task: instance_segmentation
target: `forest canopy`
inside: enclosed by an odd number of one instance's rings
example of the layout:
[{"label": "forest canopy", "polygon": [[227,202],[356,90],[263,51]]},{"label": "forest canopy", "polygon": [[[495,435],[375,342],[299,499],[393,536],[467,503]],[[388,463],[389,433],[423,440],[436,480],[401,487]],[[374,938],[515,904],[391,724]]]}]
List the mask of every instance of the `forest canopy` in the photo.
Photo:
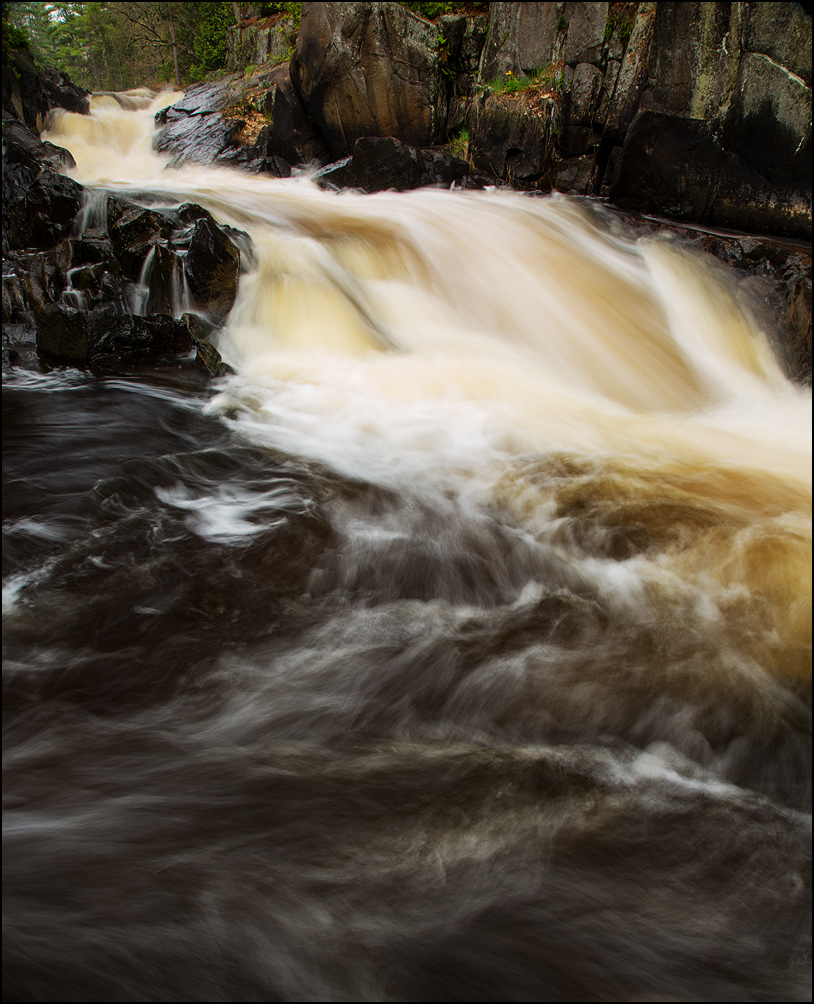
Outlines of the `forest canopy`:
[{"label": "forest canopy", "polygon": [[[302,3],[190,2],[186,0],[164,0],[147,2],[95,2],[11,2],[2,4],[4,37],[11,46],[26,46],[39,66],[54,66],[68,74],[74,82],[92,90],[123,90],[141,85],[158,86],[171,82],[180,88],[226,68],[228,28],[249,17],[290,16],[298,24]],[[488,4],[456,3],[407,3],[403,5],[430,19],[464,8],[488,10]]]}]

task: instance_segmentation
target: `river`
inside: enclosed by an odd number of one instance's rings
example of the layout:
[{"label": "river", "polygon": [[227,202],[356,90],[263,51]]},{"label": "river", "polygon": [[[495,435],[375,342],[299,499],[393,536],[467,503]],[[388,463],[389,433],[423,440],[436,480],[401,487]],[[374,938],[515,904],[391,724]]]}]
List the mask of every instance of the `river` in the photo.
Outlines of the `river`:
[{"label": "river", "polygon": [[150,146],[155,112],[173,96],[94,97],[90,118],[62,112],[46,137],[74,153],[78,182],[156,205],[196,202],[251,237],[252,252],[218,348],[236,373],[204,386],[173,368],[115,375],[26,364],[4,371],[4,1001],[810,1001],[811,394],[783,378],[759,326],[726,274],[667,240],[635,240],[597,204],[507,192],[326,193],[305,176],[279,180],[197,165],[170,170]]}]

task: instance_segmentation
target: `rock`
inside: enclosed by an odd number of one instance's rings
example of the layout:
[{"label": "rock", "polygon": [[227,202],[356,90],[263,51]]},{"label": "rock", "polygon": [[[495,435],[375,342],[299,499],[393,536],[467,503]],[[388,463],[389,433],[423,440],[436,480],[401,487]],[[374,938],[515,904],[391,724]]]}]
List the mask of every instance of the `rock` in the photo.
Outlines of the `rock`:
[{"label": "rock", "polygon": [[601,57],[609,4],[602,2],[583,3],[568,2],[563,5],[562,17],[567,25],[566,31],[567,37],[564,60],[569,65],[575,66],[580,63],[598,63]]},{"label": "rock", "polygon": [[363,137],[356,141],[352,158],[336,170],[323,175],[323,179],[342,187],[358,188],[370,192],[392,189],[402,191],[418,187],[421,183],[422,165],[416,149],[393,138]]},{"label": "rock", "polygon": [[397,3],[303,3],[301,26],[291,66],[291,79],[304,104],[336,158],[350,155],[358,138],[370,136],[378,137],[397,136],[401,141],[414,146],[428,146],[441,141],[446,115],[446,92],[442,84],[437,50],[439,30]]},{"label": "rock", "polygon": [[793,184],[780,185],[781,171],[770,178],[725,149],[714,125],[704,120],[687,118],[665,112],[641,111],[629,129],[616,170],[616,178],[610,190],[610,198],[619,206],[662,215],[678,220],[689,220],[760,233],[771,233],[803,238],[810,235],[811,197],[796,190]]},{"label": "rock", "polygon": [[337,188],[355,188],[370,192],[389,190],[403,191],[423,186],[437,186],[450,187],[454,182],[464,187],[481,187],[488,179],[473,179],[471,168],[467,162],[453,156],[445,148],[414,148],[393,138],[366,137],[356,141],[353,155],[329,166],[317,175],[317,182]]},{"label": "rock", "polygon": [[4,273],[2,277],[2,321],[4,329],[8,324],[21,324],[32,329],[35,325],[35,318],[29,304],[24,282],[24,276],[19,275],[15,272],[5,271],[8,266],[4,263]]},{"label": "rock", "polygon": [[206,115],[222,111],[230,101],[231,82],[227,80],[218,82],[194,84],[185,90],[183,96],[178,102],[159,111],[155,117],[157,125],[161,125],[196,115]]},{"label": "rock", "polygon": [[42,75],[48,100],[50,107],[59,107],[78,114],[89,114],[89,96],[91,92],[71,82],[68,75],[54,68],[48,68],[42,71]]},{"label": "rock", "polygon": [[617,171],[617,178],[610,192],[611,201],[622,208],[634,208],[646,213],[658,213],[678,220],[687,219],[702,220],[710,198],[712,178],[716,178],[722,168],[723,149],[705,120],[682,118],[667,112],[640,111],[627,133]]},{"label": "rock", "polygon": [[436,148],[418,150],[422,165],[422,170],[420,182],[421,186],[439,186],[447,188],[457,183],[462,187],[483,187],[484,183],[488,183],[488,179],[481,177],[473,177],[474,173],[467,162],[450,154],[448,150]]},{"label": "rock", "polygon": [[579,63],[575,69],[570,88],[570,94],[567,110],[567,117],[570,124],[574,126],[589,126],[593,124],[598,110],[601,87],[604,77],[600,70],[595,66],[588,63]]},{"label": "rock", "polygon": [[811,259],[809,255],[807,263],[803,260],[796,264],[797,268],[792,267],[786,281],[791,285],[786,313],[784,318],[787,330],[788,352],[787,371],[792,375],[802,379],[807,384],[811,385],[812,333],[812,294]]},{"label": "rock", "polygon": [[184,313],[181,318],[189,333],[192,346],[196,352],[196,365],[211,376],[223,376],[234,373],[233,368],[222,361],[220,354],[209,339],[212,331],[212,326],[208,324],[199,316],[191,313]]},{"label": "rock", "polygon": [[549,3],[491,3],[489,14],[489,26],[482,53],[479,71],[480,81],[487,82],[498,76],[503,77],[507,71],[517,73],[534,70],[551,62],[558,33],[557,5]]},{"label": "rock", "polygon": [[192,345],[189,330],[183,322],[164,315],[136,316],[119,312],[109,304],[92,311],[77,310],[61,304],[52,304],[45,308],[37,328],[36,342],[38,355],[50,362],[98,366],[102,368],[113,368],[130,362],[172,357],[190,352]]},{"label": "rock", "polygon": [[724,146],[746,164],[759,172],[779,188],[798,190],[807,185],[810,193],[811,179],[811,91],[800,78],[795,77],[763,55],[746,52],[739,67],[737,96],[725,120],[723,139]]},{"label": "rock", "polygon": [[184,267],[190,289],[195,298],[198,309],[205,310],[218,324],[223,321],[231,309],[235,301],[240,270],[240,252],[226,234],[209,218],[203,217],[196,222],[191,237]]},{"label": "rock", "polygon": [[51,143],[41,141],[38,136],[27,127],[4,113],[3,122],[3,134],[4,160],[10,158],[12,162],[23,163],[37,168],[46,167],[57,172],[68,170],[77,164],[68,150]]},{"label": "rock", "polygon": [[154,142],[156,151],[175,154],[168,166],[177,167],[185,163],[210,164],[231,145],[244,123],[226,120],[217,112],[207,112],[170,120],[158,134]]},{"label": "rock", "polygon": [[227,52],[226,61],[228,69],[242,71],[246,66],[287,60],[296,35],[296,29],[292,18],[278,15],[262,19],[245,20],[228,28],[226,35],[226,44]]},{"label": "rock", "polygon": [[555,187],[558,191],[579,194],[590,194],[593,190],[594,157],[588,153],[562,160],[557,164],[555,180]]},{"label": "rock", "polygon": [[272,157],[281,158],[288,164],[327,163],[331,157],[329,146],[315,126],[292,82],[288,69],[284,67],[267,96],[267,107],[272,119],[269,153]]},{"label": "rock", "polygon": [[657,3],[639,3],[628,45],[619,70],[615,88],[609,102],[602,137],[604,160],[600,160],[600,172],[603,171],[613,145],[619,145],[623,142],[627,129],[635,116],[647,78],[648,63],[656,13]]},{"label": "rock", "polygon": [[44,169],[32,179],[24,195],[13,198],[4,207],[4,218],[7,212],[7,238],[9,248],[49,248],[68,236],[79,213],[82,203],[82,189],[77,183],[48,169]]},{"label": "rock", "polygon": [[3,91],[3,109],[13,115],[38,134],[42,130],[46,115],[50,107],[45,85],[29,53],[17,50],[4,54]]},{"label": "rock", "polygon": [[[44,143],[27,127],[3,110],[3,200],[2,209],[3,231],[3,250],[25,247],[47,247],[56,243],[65,236],[66,215],[75,214],[75,198],[80,198],[81,188],[77,184],[60,176],[58,172],[74,162],[69,152],[49,143]],[[53,232],[49,233],[48,206],[53,206],[55,213]]]},{"label": "rock", "polygon": [[44,126],[48,111],[52,108],[59,107],[82,114],[89,114],[88,91],[72,83],[67,75],[55,69],[47,69],[39,72],[30,54],[21,50],[4,50],[2,74],[3,94],[2,106],[4,111],[24,124],[38,134]]},{"label": "rock", "polygon": [[[112,221],[109,229],[112,253],[120,265],[124,276],[133,281],[138,280],[148,252],[159,242],[166,242],[174,232],[176,224],[170,215],[134,205],[123,200],[111,198],[108,204],[109,219]],[[122,203],[126,207],[124,212],[118,213]]]},{"label": "rock", "polygon": [[37,324],[36,341],[38,355],[50,361],[71,364],[85,364],[89,357],[87,312],[67,307],[61,304],[52,304],[45,307]]},{"label": "rock", "polygon": [[189,162],[207,164],[212,163],[234,144],[236,136],[245,123],[224,118],[221,112],[236,99],[235,81],[228,79],[223,81],[193,85],[185,91],[183,96],[178,102],[159,111],[155,116],[156,124],[161,127],[154,140],[154,146],[157,151],[174,155],[168,166],[177,167]]},{"label": "rock", "polygon": [[116,313],[106,308],[100,308],[87,314],[87,323],[89,346],[88,363],[105,368],[115,367],[123,363],[172,357],[190,352],[192,345],[190,335],[185,324],[165,315],[136,316]]},{"label": "rock", "polygon": [[557,113],[553,100],[547,103],[547,115],[543,116],[501,95],[487,94],[480,105],[474,105],[471,111],[470,127],[472,155],[475,166],[485,172],[508,181],[524,182],[538,178],[544,174],[553,151],[553,128]]},{"label": "rock", "polygon": [[763,54],[780,66],[784,67],[800,78],[810,87],[812,82],[812,50],[810,5],[807,13],[803,10],[804,5],[790,3],[763,2],[750,4],[743,32],[743,48],[746,52]]}]

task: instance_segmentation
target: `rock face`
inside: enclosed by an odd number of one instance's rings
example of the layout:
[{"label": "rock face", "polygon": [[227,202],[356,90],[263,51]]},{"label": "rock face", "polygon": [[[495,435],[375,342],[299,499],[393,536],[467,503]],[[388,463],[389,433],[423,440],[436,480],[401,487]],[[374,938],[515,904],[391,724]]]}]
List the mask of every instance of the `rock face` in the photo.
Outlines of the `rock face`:
[{"label": "rock face", "polygon": [[169,166],[178,166],[188,162],[208,164],[213,162],[232,145],[235,135],[242,126],[243,122],[229,121],[220,114],[230,99],[229,81],[210,84],[201,84],[190,87],[179,102],[161,110],[156,116],[157,125],[162,126],[153,144],[159,152],[169,152],[175,155]]},{"label": "rock face", "polygon": [[304,3],[296,50],[290,66],[293,84],[335,157],[351,155],[357,138],[394,136],[413,146],[429,146],[442,140],[445,121],[445,93],[441,85],[438,52],[439,29],[395,3]]},{"label": "rock face", "polygon": [[[811,227],[811,19],[797,3],[491,3],[489,29],[481,60],[480,82],[548,67],[545,89],[557,107],[555,116],[540,106],[532,108],[518,95],[503,97],[475,94],[455,116],[469,125],[477,164],[504,179],[585,194],[603,194],[625,207],[734,228],[805,238]],[[546,131],[544,118],[557,118]]]},{"label": "rock face", "polygon": [[605,185],[611,198],[619,204],[740,229],[803,236],[811,232],[811,22],[795,4],[657,4],[651,36],[647,78],[643,85],[638,112],[625,135],[620,154]]},{"label": "rock face", "polygon": [[471,187],[481,187],[489,179],[477,177],[467,162],[451,155],[445,150],[437,148],[415,148],[392,138],[365,137],[357,140],[351,157],[343,159],[320,173],[319,181],[326,186],[355,188],[370,192],[386,190],[404,191],[425,185]]},{"label": "rock face", "polygon": [[52,68],[40,74],[29,53],[19,50],[10,50],[4,54],[2,70],[2,108],[12,118],[16,118],[38,134],[42,130],[48,111],[55,107],[62,107],[74,112],[89,114],[88,91],[71,83],[68,76]]},{"label": "rock face", "polygon": [[242,71],[247,66],[287,60],[296,37],[296,30],[293,19],[279,14],[271,17],[263,18],[256,17],[247,19],[227,29],[227,69]]}]

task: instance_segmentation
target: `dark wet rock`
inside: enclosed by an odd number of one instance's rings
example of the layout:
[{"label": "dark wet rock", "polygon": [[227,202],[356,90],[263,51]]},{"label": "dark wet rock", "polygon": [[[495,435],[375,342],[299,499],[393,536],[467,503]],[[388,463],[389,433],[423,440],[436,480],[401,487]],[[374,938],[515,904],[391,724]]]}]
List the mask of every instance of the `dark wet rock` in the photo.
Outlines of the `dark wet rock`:
[{"label": "dark wet rock", "polygon": [[17,50],[8,52],[3,61],[3,110],[11,113],[32,130],[39,133],[43,127],[50,106],[44,82],[29,53]]},{"label": "dark wet rock", "polygon": [[456,184],[462,187],[482,187],[482,183],[487,183],[488,179],[475,177],[475,173],[466,161],[451,154],[445,148],[423,148],[419,153],[421,164],[421,186],[435,186],[448,188]]},{"label": "dark wet rock", "polygon": [[441,141],[446,115],[446,89],[442,86],[438,52],[439,29],[396,3],[311,3],[304,5],[296,50],[291,63],[291,78],[298,93],[335,157],[350,155],[357,139],[370,136],[380,137],[395,136],[409,145],[428,146]]},{"label": "dark wet rock", "polygon": [[356,141],[352,157],[342,165],[322,176],[322,181],[329,181],[339,187],[358,188],[370,192],[392,189],[402,191],[418,187],[421,179],[422,165],[416,149],[393,138],[364,137]]},{"label": "dark wet rock", "polygon": [[403,191],[424,186],[439,186],[448,187],[457,182],[463,187],[481,187],[470,178],[473,172],[467,162],[453,156],[443,148],[415,148],[392,138],[365,137],[357,140],[352,157],[342,159],[318,174],[317,181],[323,185],[339,188],[355,188],[370,192],[389,190]]},{"label": "dark wet rock", "polygon": [[725,149],[714,126],[705,120],[682,117],[669,113],[644,110],[638,114],[627,135],[609,192],[611,200],[621,207],[662,214],[678,220],[692,220],[755,232],[804,237],[810,233],[811,201],[793,185],[783,186]]},{"label": "dark wet rock", "polygon": [[230,84],[229,80],[212,83],[203,83],[193,85],[186,90],[179,101],[159,111],[156,115],[156,123],[160,125],[197,115],[205,115],[224,110],[230,99]]},{"label": "dark wet rock", "polygon": [[217,112],[205,113],[185,116],[169,122],[159,133],[155,141],[156,151],[175,154],[169,166],[176,167],[186,163],[211,164],[231,145],[244,123],[237,121],[229,121]]},{"label": "dark wet rock", "polygon": [[130,204],[130,207],[117,218],[110,228],[110,236],[112,252],[121,267],[123,275],[133,281],[138,279],[146,258],[151,249],[160,242],[169,240],[175,229],[175,225],[170,215]]},{"label": "dark wet rock", "polygon": [[173,357],[190,352],[192,345],[188,330],[182,322],[166,315],[157,315],[138,316],[114,313],[104,308],[88,313],[88,333],[90,348],[88,363],[102,367],[114,367],[123,362]]},{"label": "dark wet rock", "polygon": [[30,306],[26,290],[25,273],[19,274],[15,271],[6,271],[7,268],[13,267],[4,262],[4,272],[2,278],[2,320],[4,331],[7,325],[16,324],[22,325],[27,328],[32,328],[36,325],[33,311]]},{"label": "dark wet rock", "polygon": [[192,341],[187,325],[166,315],[139,316],[118,312],[114,307],[104,306],[92,311],[79,310],[60,304],[52,304],[45,308],[37,326],[36,342],[38,355],[49,362],[99,366],[103,368],[114,368],[123,363],[172,357],[190,352]]},{"label": "dark wet rock", "polygon": [[144,314],[165,314],[172,315],[174,310],[175,288],[177,281],[177,272],[181,266],[177,255],[164,244],[156,244],[151,262],[145,310]]},{"label": "dark wet rock", "polygon": [[272,157],[281,158],[288,164],[327,163],[331,158],[330,148],[320,133],[293,85],[287,66],[279,75],[267,95],[266,102],[267,113],[271,115],[272,121],[268,154]]},{"label": "dark wet rock", "polygon": [[35,177],[29,168],[16,173],[9,187],[12,194],[4,199],[3,211],[4,225],[4,240],[9,248],[50,248],[69,235],[82,204],[82,189],[76,182],[49,169],[44,169]]},{"label": "dark wet rock", "polygon": [[235,138],[245,123],[238,120],[228,120],[220,113],[236,98],[235,83],[230,79],[218,82],[198,84],[188,88],[178,102],[159,111],[155,116],[156,124],[161,127],[153,142],[157,151],[174,154],[169,166],[176,167],[188,162],[206,164],[212,163],[235,143]]},{"label": "dark wet rock", "polygon": [[75,167],[75,160],[68,150],[46,141],[41,141],[38,136],[27,127],[4,112],[3,125],[4,163],[8,158],[13,163],[21,163],[34,168],[45,167],[58,172]]},{"label": "dark wet rock", "polygon": [[40,356],[50,361],[71,364],[84,364],[89,360],[88,317],[87,312],[57,304],[51,304],[44,309],[37,325],[36,336],[37,351]]},{"label": "dark wet rock", "polygon": [[89,97],[91,92],[73,83],[66,74],[54,68],[48,68],[42,71],[42,75],[48,100],[51,107],[59,107],[78,114],[89,114]]},{"label": "dark wet rock", "polygon": [[73,164],[73,159],[68,152],[50,143],[44,143],[27,127],[3,111],[2,165],[3,193],[2,215],[4,251],[23,247],[44,248],[54,245],[66,236],[81,202],[81,187],[58,172]]},{"label": "dark wet rock", "polygon": [[185,324],[189,333],[192,347],[196,353],[196,365],[211,376],[223,376],[234,373],[234,369],[223,361],[218,351],[210,340],[214,327],[203,318],[196,314],[186,313],[181,316],[181,321]]},{"label": "dark wet rock", "polygon": [[220,324],[234,305],[240,271],[240,252],[233,242],[210,217],[202,217],[196,223],[190,239],[185,265],[186,277],[199,309],[204,310]]}]

